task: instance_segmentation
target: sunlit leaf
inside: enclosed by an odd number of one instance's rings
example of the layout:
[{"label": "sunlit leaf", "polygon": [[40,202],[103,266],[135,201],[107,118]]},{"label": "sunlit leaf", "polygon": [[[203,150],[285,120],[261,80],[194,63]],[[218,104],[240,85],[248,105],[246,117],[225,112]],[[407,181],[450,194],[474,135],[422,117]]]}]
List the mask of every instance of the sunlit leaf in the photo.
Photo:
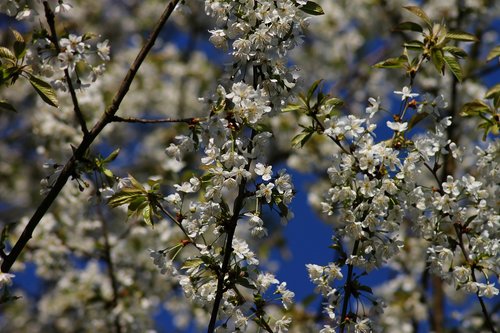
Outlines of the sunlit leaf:
[{"label": "sunlit leaf", "polygon": [[462,49],[458,47],[450,46],[445,46],[444,48],[443,46],[443,51],[448,52],[457,58],[463,58],[467,57],[467,53]]},{"label": "sunlit leaf", "polygon": [[486,59],[487,61],[491,61],[493,59],[497,57],[500,57],[500,46],[496,46],[489,52]]},{"label": "sunlit leaf", "polygon": [[476,42],[478,41],[477,37],[473,35],[466,32],[460,31],[448,31],[445,36],[446,36],[447,39],[450,39],[460,41],[472,42]]},{"label": "sunlit leaf", "polygon": [[374,65],[373,66],[377,68],[403,68],[408,64],[408,60],[406,57],[402,56],[401,57],[395,58],[390,58],[382,61]]},{"label": "sunlit leaf", "polygon": [[424,44],[420,41],[415,40],[408,42],[407,42],[403,44],[404,47],[409,49],[412,50],[419,50],[423,49]]},{"label": "sunlit leaf", "polygon": [[485,97],[486,99],[490,99],[495,97],[496,95],[500,95],[500,84],[497,84],[491,88],[486,92]]},{"label": "sunlit leaf", "polygon": [[461,115],[464,116],[475,116],[479,115],[483,113],[487,113],[490,111],[490,107],[484,102],[478,99],[476,99],[471,102],[467,103],[464,104],[461,111]]},{"label": "sunlit leaf", "polygon": [[463,75],[461,67],[457,60],[452,56],[444,56],[444,62],[445,62],[447,66],[457,79],[460,83],[462,81],[463,77]]},{"label": "sunlit leaf", "polygon": [[50,84],[37,77],[31,74],[29,80],[31,84],[40,97],[48,104],[55,107],[58,107],[58,103],[57,96],[55,91]]},{"label": "sunlit leaf", "polygon": [[12,51],[5,47],[0,47],[0,58],[4,59],[8,59],[14,61],[14,62],[16,61],[16,57],[12,52]]},{"label": "sunlit leaf", "polygon": [[319,4],[316,3],[311,1],[307,1],[307,3],[299,8],[301,10],[308,14],[313,15],[323,15],[324,13],[323,9],[322,8]]},{"label": "sunlit leaf", "polygon": [[402,8],[404,8],[420,18],[421,19],[430,27],[432,26],[432,23],[430,19],[427,15],[420,7],[416,6],[405,6]]},{"label": "sunlit leaf", "polygon": [[17,31],[13,29],[11,29],[11,31],[15,37],[15,41],[13,46],[14,50],[14,53],[17,59],[21,59],[24,55],[26,50],[26,43],[22,35]]},{"label": "sunlit leaf", "polygon": [[444,74],[444,66],[445,68],[444,61],[444,57],[443,53],[441,49],[432,49],[431,54],[431,60],[434,65],[436,69],[440,74]]},{"label": "sunlit leaf", "polygon": [[297,135],[293,138],[291,142],[294,147],[298,146],[303,147],[305,144],[311,137],[313,133],[314,132],[304,131],[303,132]]}]

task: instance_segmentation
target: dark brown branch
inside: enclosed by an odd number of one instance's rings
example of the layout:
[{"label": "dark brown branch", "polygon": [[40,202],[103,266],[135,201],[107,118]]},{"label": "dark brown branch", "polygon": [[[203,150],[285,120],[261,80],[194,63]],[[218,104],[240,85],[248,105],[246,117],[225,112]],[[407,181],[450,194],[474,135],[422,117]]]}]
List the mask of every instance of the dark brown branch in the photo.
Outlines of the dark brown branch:
[{"label": "dark brown branch", "polygon": [[[243,207],[244,200],[246,196],[246,180],[242,179],[239,187],[239,191],[234,203],[233,214],[227,222],[227,236],[223,253],[224,255],[223,262],[221,268],[216,272],[218,277],[217,288],[207,333],[214,333],[218,312],[223,295],[225,291],[224,284],[225,277],[229,272],[229,263],[233,251],[232,244],[236,228],[240,213]],[[250,142],[252,141],[256,133],[253,129]],[[251,162],[246,165],[246,170],[249,171]],[[249,147],[249,151],[252,151],[252,144],[250,143]]]},{"label": "dark brown branch", "polygon": [[[86,124],[83,114],[79,106],[79,103],[72,82],[68,69],[66,68],[64,71],[65,77],[71,97],[74,108],[74,112],[84,134],[84,135],[88,135],[89,131]],[[46,19],[50,29],[51,33],[50,38],[55,47],[56,52],[59,54],[61,51],[59,43],[55,26],[54,14],[51,9],[47,1],[43,2],[45,13]]]},{"label": "dark brown branch", "polygon": [[180,119],[170,118],[152,119],[148,119],[129,117],[125,118],[117,116],[113,116],[112,119],[113,122],[119,122],[136,123],[147,124],[170,123],[186,123],[191,125],[194,124],[198,123],[204,119],[200,118],[186,118]]},{"label": "dark brown branch", "polygon": [[88,134],[84,136],[80,144],[74,151],[72,156],[66,163],[58,178],[31,218],[17,242],[12,249],[3,262],[1,268],[1,272],[9,272],[12,266],[28,242],[32,238],[32,234],[38,224],[50,207],[66,183],[70,176],[74,174],[77,162],[82,158],[93,142],[106,125],[112,122],[112,118],[118,110],[122,101],[126,95],[135,76],[138,71],[140,66],[153,46],[160,32],[176,6],[180,0],[171,0],[153,30],[146,43],[142,48],[131,66],[126,76],[123,80],[118,91],[115,95],[111,104],[107,108],[99,120]]},{"label": "dark brown branch", "polygon": [[233,252],[232,244],[236,227],[240,212],[243,207],[243,203],[245,196],[246,181],[243,179],[240,184],[238,196],[235,200],[233,214],[227,224],[227,236],[223,254],[224,254],[222,266],[219,271],[218,277],[217,288],[207,333],[214,333],[216,324],[217,316],[221,301],[225,290],[224,285],[226,275],[229,273],[229,264],[231,256]]},{"label": "dark brown branch", "polygon": [[[340,324],[339,333],[343,333],[345,328],[347,311],[348,306],[352,290],[352,284],[353,268],[354,268],[352,264],[348,264],[348,272],[345,285],[344,286],[344,296],[342,310],[340,320]],[[360,241],[356,239],[353,246],[352,255],[357,255],[358,248]]]}]

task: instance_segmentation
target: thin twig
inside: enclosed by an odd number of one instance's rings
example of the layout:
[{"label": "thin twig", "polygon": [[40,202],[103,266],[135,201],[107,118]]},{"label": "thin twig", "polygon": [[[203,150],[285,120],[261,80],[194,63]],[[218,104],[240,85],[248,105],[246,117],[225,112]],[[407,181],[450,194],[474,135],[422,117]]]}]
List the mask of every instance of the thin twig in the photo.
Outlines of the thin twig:
[{"label": "thin twig", "polygon": [[129,117],[126,118],[118,116],[113,116],[111,121],[114,122],[119,122],[136,123],[147,124],[170,123],[186,123],[191,125],[194,124],[201,122],[204,118],[195,118],[197,117],[179,119],[171,118],[152,119],[148,119]]},{"label": "thin twig", "polygon": [[[84,135],[88,135],[89,132],[82,112],[79,106],[79,103],[72,82],[68,69],[66,68],[64,71],[65,77],[71,97],[74,108],[74,112],[84,134]],[[47,1],[44,1],[43,3],[45,11],[45,16],[51,32],[50,38],[55,47],[56,52],[59,54],[61,51],[55,26],[55,17]]]},{"label": "thin twig", "polygon": [[[461,225],[455,224],[454,227],[457,236],[458,242],[459,247],[465,260],[470,267],[471,265],[471,275],[473,282],[477,283],[475,275],[476,266],[469,258],[469,256],[466,250],[465,245],[463,239],[463,233],[461,229]],[[496,330],[491,320],[487,309],[481,296],[479,296],[479,291],[477,291],[476,294],[477,297],[481,306],[482,312],[485,319],[487,325],[490,329],[492,333],[496,333]]]},{"label": "thin twig", "polygon": [[55,200],[66,183],[70,176],[74,174],[77,163],[84,155],[103,128],[109,124],[119,108],[122,101],[126,95],[136,74],[145,58],[153,46],[160,32],[176,6],[180,0],[171,0],[153,30],[146,43],[142,48],[131,66],[126,76],[122,81],[121,85],[112,102],[107,108],[99,120],[88,134],[83,137],[82,141],[74,151],[72,156],[66,163],[59,176],[49,192],[38,207],[11,251],[2,263],[1,272],[9,272],[12,266],[28,242],[32,237],[33,232],[38,224]]}]

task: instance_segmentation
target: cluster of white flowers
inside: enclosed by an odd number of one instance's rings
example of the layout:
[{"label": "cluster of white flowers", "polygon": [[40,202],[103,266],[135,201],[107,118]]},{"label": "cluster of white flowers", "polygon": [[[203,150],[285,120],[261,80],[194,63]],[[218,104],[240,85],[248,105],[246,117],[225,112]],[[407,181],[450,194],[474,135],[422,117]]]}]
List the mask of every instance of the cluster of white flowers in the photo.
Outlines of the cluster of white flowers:
[{"label": "cluster of white flowers", "polygon": [[[446,128],[452,125],[449,117],[441,118],[439,110],[447,105],[441,97],[434,99],[428,94],[416,109],[426,112],[435,124],[435,129],[424,134],[416,134],[412,140],[405,139],[409,124],[398,117],[396,122],[387,122],[387,127],[395,133],[392,139],[376,142],[374,132],[376,125],[369,122],[380,106],[380,99],[370,99],[366,111],[368,119],[358,118],[354,116],[326,118],[324,134],[331,138],[342,150],[332,158],[332,166],[327,170],[331,186],[321,204],[323,212],[336,217],[334,249],[340,250],[340,258],[327,266],[307,265],[311,280],[317,287],[317,291],[327,299],[324,310],[338,327],[346,318],[337,317],[339,301],[348,302],[349,296],[359,298],[360,293],[371,294],[365,289],[358,289],[353,295],[353,282],[349,281],[337,290],[333,284],[333,280],[344,278],[339,268],[346,264],[355,269],[368,272],[381,266],[399,253],[404,246],[401,235],[407,224],[428,242],[428,260],[431,272],[452,283],[455,287],[482,297],[492,297],[498,294],[494,279],[498,272],[499,236],[500,217],[498,210],[499,182],[498,143],[491,143],[486,150],[478,149],[477,159],[479,168],[477,176],[465,175],[459,180],[448,174],[445,182],[428,186],[426,176],[437,176],[437,167],[448,153],[455,158],[461,158],[451,141],[446,137]],[[400,91],[395,91],[404,101],[403,116],[409,105],[417,104],[414,98],[419,95],[406,86]],[[366,332],[359,327],[361,318],[359,312],[356,322],[351,322],[356,332]],[[368,317],[363,319],[363,325],[373,328]],[[371,306],[380,305],[379,301],[371,300]],[[485,277],[485,282],[477,282]],[[328,325],[323,330],[328,333]],[[424,175],[425,169],[430,174]],[[456,233],[448,234],[455,229]]]}]

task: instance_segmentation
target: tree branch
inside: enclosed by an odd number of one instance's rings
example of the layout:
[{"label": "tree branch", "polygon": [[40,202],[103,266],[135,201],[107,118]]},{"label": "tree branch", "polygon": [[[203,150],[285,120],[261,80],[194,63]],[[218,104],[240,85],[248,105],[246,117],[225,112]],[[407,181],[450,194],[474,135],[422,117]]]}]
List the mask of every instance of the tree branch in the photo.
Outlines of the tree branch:
[{"label": "tree branch", "polygon": [[58,178],[51,189],[37,209],[28,223],[17,242],[2,263],[1,272],[9,272],[12,266],[28,242],[32,238],[32,234],[38,224],[50,207],[66,183],[70,176],[74,174],[76,165],[105,126],[112,122],[112,118],[118,110],[123,99],[127,93],[134,78],[145,58],[153,46],[160,32],[176,6],[180,0],[171,0],[158,21],[147,41],[140,51],[122,82],[118,91],[115,95],[111,104],[107,108],[99,120],[88,134],[84,136],[80,144],[74,151],[72,156],[66,163]]},{"label": "tree branch", "polygon": [[121,122],[134,123],[147,124],[170,123],[186,123],[190,125],[193,125],[198,123],[205,119],[203,118],[195,118],[197,117],[189,118],[184,118],[180,119],[170,118],[152,119],[148,119],[129,117],[125,118],[117,116],[113,116],[112,118],[112,122]]},{"label": "tree branch", "polygon": [[[89,131],[86,124],[83,114],[79,106],[79,103],[72,82],[68,69],[66,68],[64,71],[65,77],[71,97],[74,108],[74,112],[84,134],[84,135],[88,135]],[[59,43],[55,26],[54,14],[51,9],[47,1],[44,1],[43,4],[45,12],[45,16],[51,32],[50,38],[55,47],[56,52],[59,54],[61,51]]]},{"label": "tree branch", "polygon": [[242,179],[239,189],[238,197],[235,200],[233,214],[228,222],[227,227],[228,228],[226,242],[225,241],[223,262],[220,270],[218,276],[217,288],[207,333],[213,333],[215,330],[216,321],[218,312],[225,288],[224,287],[224,281],[226,276],[229,271],[229,263],[233,251],[232,244],[236,227],[240,212],[243,207],[243,203],[245,196],[246,179]]},{"label": "tree branch", "polygon": [[[348,272],[345,285],[344,286],[344,296],[342,310],[340,320],[341,320],[340,325],[339,332],[342,333],[344,332],[346,321],[347,310],[351,294],[352,289],[351,284],[352,286],[353,266],[352,264],[348,264]],[[355,255],[357,254],[358,248],[360,241],[356,240],[354,243],[353,247],[352,254]]]}]

